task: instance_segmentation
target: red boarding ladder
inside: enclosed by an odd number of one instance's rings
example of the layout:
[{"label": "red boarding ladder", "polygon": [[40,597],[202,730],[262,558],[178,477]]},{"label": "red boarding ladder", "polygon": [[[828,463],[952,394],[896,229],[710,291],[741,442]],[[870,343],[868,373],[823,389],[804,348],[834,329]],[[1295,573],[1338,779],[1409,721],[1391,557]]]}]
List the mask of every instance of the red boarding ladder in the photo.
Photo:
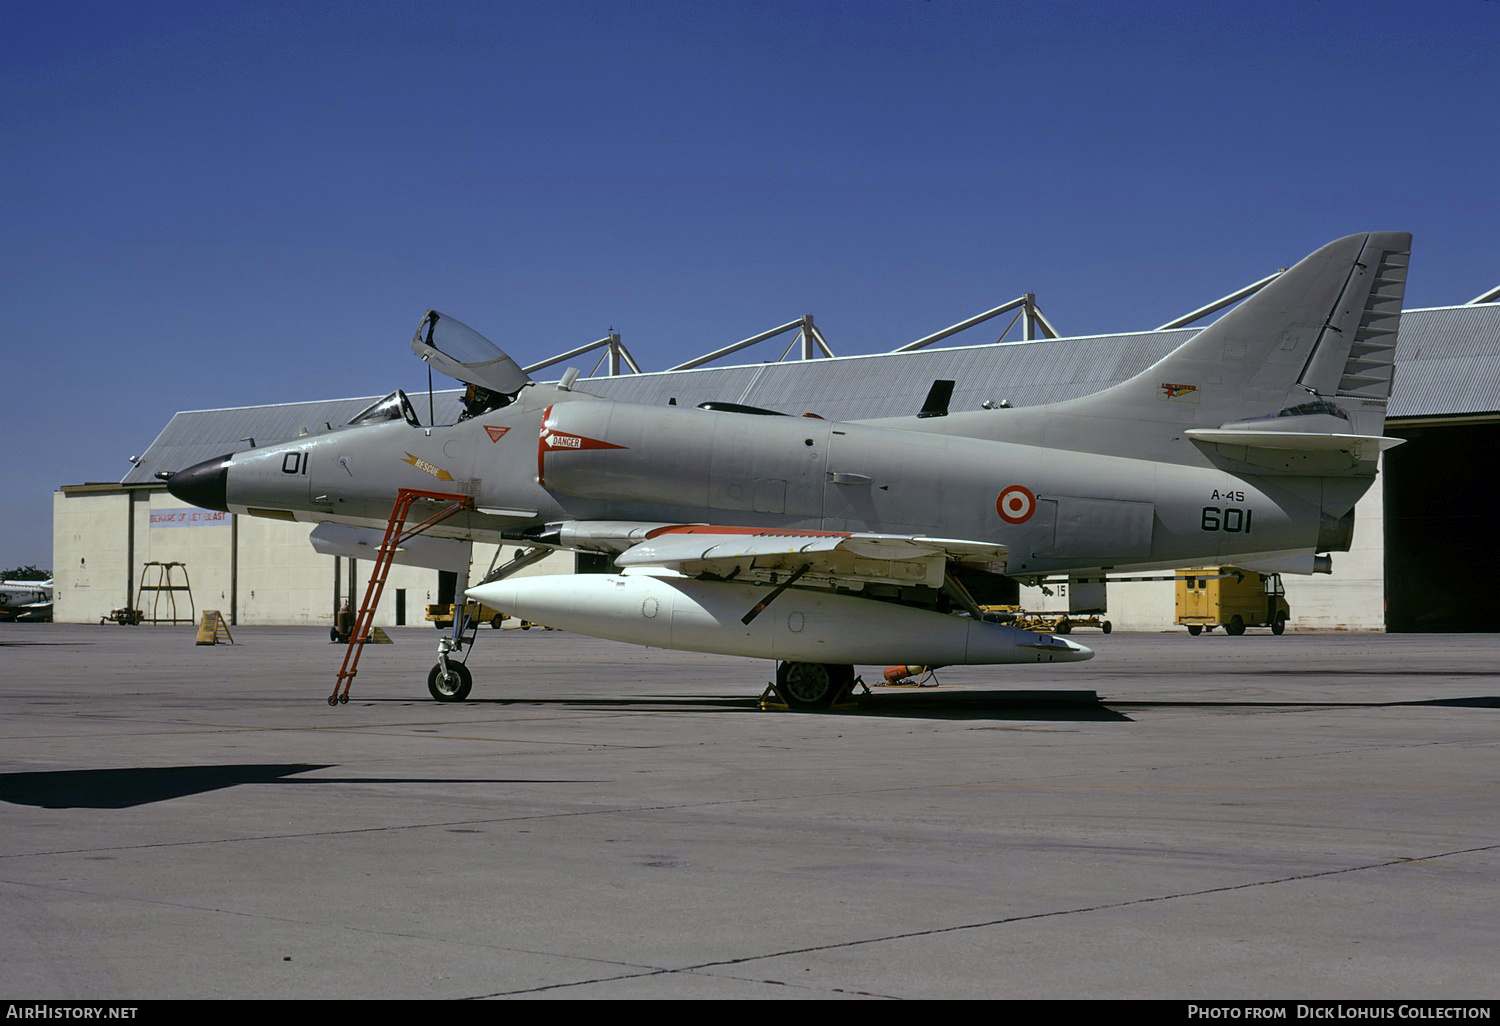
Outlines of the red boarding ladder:
[{"label": "red boarding ladder", "polygon": [[[395,553],[408,540],[462,511],[474,509],[472,497],[456,493],[401,488],[379,547],[363,601],[350,634],[342,665],[337,677],[334,690],[327,700],[330,706],[346,703],[362,650],[369,637],[375,612],[381,597]],[[417,500],[435,500],[449,503],[408,530],[405,525],[411,507]]]}]

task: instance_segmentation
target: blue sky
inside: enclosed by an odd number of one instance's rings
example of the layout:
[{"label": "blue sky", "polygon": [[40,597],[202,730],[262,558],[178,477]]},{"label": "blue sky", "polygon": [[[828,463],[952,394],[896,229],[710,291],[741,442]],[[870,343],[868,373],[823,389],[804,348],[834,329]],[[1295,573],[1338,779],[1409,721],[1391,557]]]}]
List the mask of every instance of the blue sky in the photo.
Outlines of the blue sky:
[{"label": "blue sky", "polygon": [[1495,0],[1055,3],[955,0],[493,0],[483,3],[0,0],[7,57],[0,65],[0,306],[6,326],[0,565],[51,564],[51,492],[62,484],[118,480],[175,411],[369,394],[426,385],[406,342],[429,306],[463,319],[529,364],[617,329],[645,369],[659,369],[811,312],[836,353],[881,352],[1030,290],[1065,335],[1152,327],[1291,263],[1333,237],[1375,228],[1416,234],[1408,306],[1459,304],[1500,283],[1500,3]]}]

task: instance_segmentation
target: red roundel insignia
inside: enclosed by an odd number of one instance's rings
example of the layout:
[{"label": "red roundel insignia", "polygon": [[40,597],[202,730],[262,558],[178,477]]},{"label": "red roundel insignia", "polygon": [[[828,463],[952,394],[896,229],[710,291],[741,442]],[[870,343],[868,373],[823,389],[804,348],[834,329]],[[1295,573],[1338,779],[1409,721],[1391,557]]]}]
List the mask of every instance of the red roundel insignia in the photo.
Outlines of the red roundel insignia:
[{"label": "red roundel insignia", "polygon": [[1020,485],[1012,485],[1003,490],[998,496],[996,507],[1001,519],[1010,524],[1019,525],[1029,520],[1035,511],[1036,505],[1036,496],[1027,488]]}]

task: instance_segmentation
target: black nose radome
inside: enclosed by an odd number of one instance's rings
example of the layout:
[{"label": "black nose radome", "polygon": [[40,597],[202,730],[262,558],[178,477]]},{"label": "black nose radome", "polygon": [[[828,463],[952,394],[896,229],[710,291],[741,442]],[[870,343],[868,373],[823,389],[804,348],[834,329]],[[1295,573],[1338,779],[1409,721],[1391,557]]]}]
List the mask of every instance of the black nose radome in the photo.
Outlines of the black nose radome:
[{"label": "black nose radome", "polygon": [[227,467],[232,454],[225,454],[196,464],[175,473],[167,481],[168,490],[174,497],[201,508],[227,512]]}]

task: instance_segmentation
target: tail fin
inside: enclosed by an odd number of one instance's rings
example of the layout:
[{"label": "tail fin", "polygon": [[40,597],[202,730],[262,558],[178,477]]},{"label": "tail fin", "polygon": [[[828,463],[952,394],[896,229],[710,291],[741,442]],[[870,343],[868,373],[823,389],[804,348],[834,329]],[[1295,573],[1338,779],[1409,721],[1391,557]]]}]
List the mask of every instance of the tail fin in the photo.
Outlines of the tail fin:
[{"label": "tail fin", "polygon": [[1354,235],[1329,243],[1291,268],[1245,302],[1137,376],[1101,392],[1075,400],[1006,412],[1005,422],[1027,434],[1038,434],[1051,447],[1174,462],[1201,462],[1196,446],[1355,451],[1356,460],[1369,460],[1379,451],[1409,259],[1410,234],[1381,232]]}]

